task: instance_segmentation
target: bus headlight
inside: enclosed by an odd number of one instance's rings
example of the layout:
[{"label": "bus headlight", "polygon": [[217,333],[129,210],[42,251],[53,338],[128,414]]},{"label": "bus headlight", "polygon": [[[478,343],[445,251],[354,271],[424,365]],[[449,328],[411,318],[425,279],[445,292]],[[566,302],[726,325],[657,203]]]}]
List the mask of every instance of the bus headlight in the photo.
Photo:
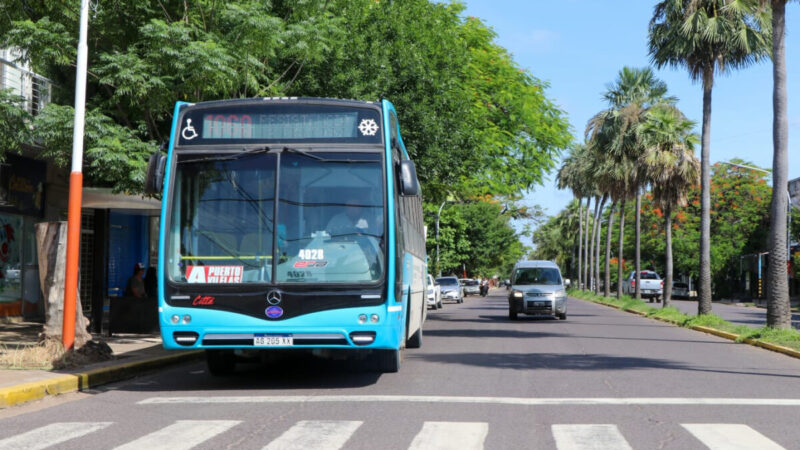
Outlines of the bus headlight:
[{"label": "bus headlight", "polygon": [[365,314],[360,314],[358,317],[358,322],[361,324],[363,324],[367,322],[367,315]]},{"label": "bus headlight", "polygon": [[178,324],[180,320],[180,316],[178,315],[175,315],[171,316],[171,322],[174,324]]},{"label": "bus headlight", "polygon": [[191,321],[191,316],[187,314],[183,316],[183,323],[185,324],[189,324]]},{"label": "bus headlight", "polygon": [[372,314],[370,317],[370,321],[373,323],[377,323],[379,322],[379,318],[378,314]]}]

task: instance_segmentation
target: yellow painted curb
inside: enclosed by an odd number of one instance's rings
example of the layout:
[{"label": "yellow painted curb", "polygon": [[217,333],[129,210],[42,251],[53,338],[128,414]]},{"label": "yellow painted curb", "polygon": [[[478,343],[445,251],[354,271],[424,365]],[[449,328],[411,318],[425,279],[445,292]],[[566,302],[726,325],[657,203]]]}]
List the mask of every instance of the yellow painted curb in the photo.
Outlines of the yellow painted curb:
[{"label": "yellow painted curb", "polygon": [[201,355],[202,351],[189,351],[173,355],[169,355],[94,369],[88,371],[60,376],[4,388],[0,388],[0,408],[12,406],[43,398],[48,395],[55,395],[84,390],[132,377],[137,374],[148,370],[196,358]]}]

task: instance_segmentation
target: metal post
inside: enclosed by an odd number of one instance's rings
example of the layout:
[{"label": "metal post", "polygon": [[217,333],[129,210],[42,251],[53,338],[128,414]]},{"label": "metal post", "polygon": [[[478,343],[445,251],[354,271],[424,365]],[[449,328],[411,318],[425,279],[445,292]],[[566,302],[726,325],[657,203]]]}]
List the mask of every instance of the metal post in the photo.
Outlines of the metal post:
[{"label": "metal post", "polygon": [[439,248],[439,236],[440,216],[443,208],[447,202],[445,201],[441,203],[436,216],[436,267],[437,277],[441,277],[440,263]]},{"label": "metal post", "polygon": [[85,103],[88,49],[87,42],[89,0],[82,0],[76,74],[75,114],[74,119],[72,159],[72,170],[70,176],[66,265],[62,337],[62,343],[66,349],[71,349],[74,344],[78,278],[78,274],[80,239],[80,228],[82,193],[82,170],[83,140],[85,116]]}]

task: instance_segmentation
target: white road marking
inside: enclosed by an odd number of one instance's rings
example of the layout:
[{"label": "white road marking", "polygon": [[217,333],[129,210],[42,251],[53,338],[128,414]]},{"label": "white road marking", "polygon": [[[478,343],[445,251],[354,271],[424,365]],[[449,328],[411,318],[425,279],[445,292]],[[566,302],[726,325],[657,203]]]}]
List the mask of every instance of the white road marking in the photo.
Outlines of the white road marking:
[{"label": "white road marking", "polygon": [[783,447],[774,442],[750,427],[743,424],[683,424],[681,425],[711,450],[749,450],[753,449],[766,450],[783,450]]},{"label": "white road marking", "polygon": [[573,425],[561,424],[559,425],[552,425],[552,432],[556,443],[556,447],[560,450],[631,450],[632,448],[621,434],[617,426],[608,424],[577,424]]},{"label": "white road marking", "polygon": [[536,406],[584,405],[605,406],[653,405],[737,406],[800,406],[800,399],[719,398],[544,398],[440,396],[367,395],[301,395],[297,396],[210,396],[154,397],[141,400],[137,404],[201,404],[254,403],[349,403],[373,403],[377,402],[396,403],[408,402],[413,403],[496,404],[505,405]]},{"label": "white road marking", "polygon": [[8,438],[0,440],[0,449],[5,450],[35,450],[42,449],[59,444],[64,442],[102,429],[112,424],[112,422],[61,422],[48,425]]},{"label": "white road marking", "polygon": [[363,422],[359,421],[300,421],[266,446],[263,450],[305,450],[309,449],[322,450],[338,450],[342,447]]},{"label": "white road marking", "polygon": [[416,435],[408,450],[482,450],[484,446],[484,441],[488,433],[488,424],[480,422],[469,423],[467,422],[425,422],[420,432]]},{"label": "white road marking", "polygon": [[217,435],[222,433],[240,423],[240,421],[226,420],[178,420],[173,424],[116,448],[118,450],[137,450],[142,449],[155,450],[159,449],[170,450],[179,450],[190,449]]}]

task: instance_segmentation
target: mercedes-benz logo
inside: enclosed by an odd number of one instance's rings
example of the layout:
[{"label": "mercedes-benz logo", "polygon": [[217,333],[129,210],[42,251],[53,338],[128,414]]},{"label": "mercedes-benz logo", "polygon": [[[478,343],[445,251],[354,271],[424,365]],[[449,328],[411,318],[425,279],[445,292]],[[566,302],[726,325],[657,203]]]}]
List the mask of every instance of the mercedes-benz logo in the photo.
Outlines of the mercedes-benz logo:
[{"label": "mercedes-benz logo", "polygon": [[267,295],[267,300],[269,304],[273,305],[277,305],[281,302],[282,298],[282,296],[280,292],[276,290],[271,290]]}]

